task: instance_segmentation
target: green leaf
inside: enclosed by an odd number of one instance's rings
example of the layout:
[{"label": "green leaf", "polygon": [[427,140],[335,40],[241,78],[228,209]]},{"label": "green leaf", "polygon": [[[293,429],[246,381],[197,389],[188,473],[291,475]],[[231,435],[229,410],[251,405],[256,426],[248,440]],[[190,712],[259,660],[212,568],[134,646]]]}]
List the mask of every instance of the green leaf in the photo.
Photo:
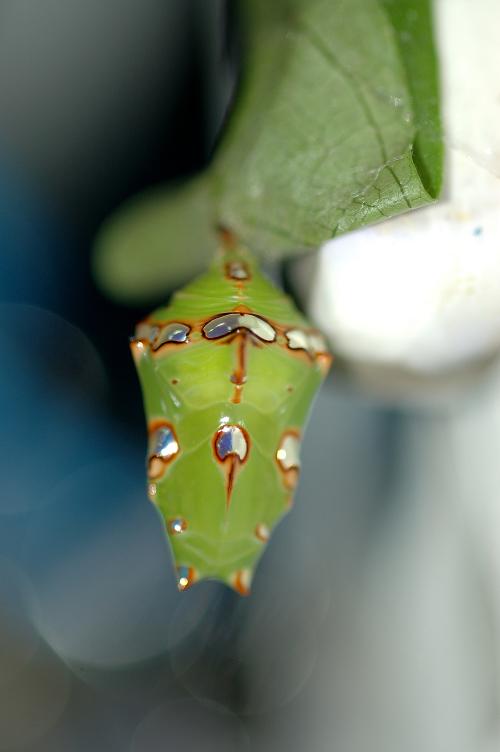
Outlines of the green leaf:
[{"label": "green leaf", "polygon": [[168,291],[187,281],[193,274],[205,268],[208,261],[213,255],[217,242],[211,186],[204,176],[168,189],[160,188],[151,189],[126,203],[102,228],[95,244],[93,264],[94,274],[100,285],[111,297],[131,303],[142,304],[152,299],[164,297]]},{"label": "green leaf", "polygon": [[[294,249],[312,248],[335,235],[427,203],[435,197],[440,181],[440,155],[430,155],[426,147],[432,135],[440,143],[437,110],[429,114],[428,97],[436,101],[435,65],[432,49],[428,3],[421,0],[399,0],[396,6],[385,0],[351,0],[347,3],[329,0],[280,3],[281,12],[269,11],[269,3],[258,2],[248,5],[249,28],[253,30],[249,63],[250,72],[236,119],[216,166],[219,176],[221,220],[260,252],[280,256]],[[413,149],[423,120],[429,121],[419,153],[424,155],[425,172],[420,173]],[[260,114],[250,119],[248,112]]]},{"label": "green leaf", "polygon": [[396,32],[396,37],[400,50],[401,61],[405,70],[412,103],[415,132],[413,158],[424,186],[432,198],[438,198],[441,189],[443,173],[443,147],[441,128],[436,54],[432,42],[432,25],[431,8],[428,2],[419,2],[404,0],[381,0]]},{"label": "green leaf", "polygon": [[[234,111],[213,164],[193,196],[187,188],[173,196],[156,197],[156,208],[148,208],[146,198],[136,208],[122,210],[108,225],[99,241],[97,268],[101,284],[117,296],[128,298],[157,292],[200,267],[200,255],[214,241],[210,222],[219,221],[231,228],[248,246],[266,258],[282,258],[313,247],[334,236],[434,201],[440,192],[442,173],[442,151],[436,66],[429,0],[243,0],[242,24],[246,34],[245,72]],[[181,245],[184,253],[164,256],[165,248]],[[148,269],[140,267],[146,253]]]}]

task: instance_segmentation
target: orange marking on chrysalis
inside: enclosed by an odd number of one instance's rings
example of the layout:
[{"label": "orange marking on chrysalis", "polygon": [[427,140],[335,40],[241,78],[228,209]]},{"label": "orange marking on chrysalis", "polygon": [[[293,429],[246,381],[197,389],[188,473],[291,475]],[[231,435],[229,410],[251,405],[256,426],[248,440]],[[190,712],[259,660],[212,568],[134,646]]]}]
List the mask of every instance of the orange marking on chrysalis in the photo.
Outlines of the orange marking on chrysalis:
[{"label": "orange marking on chrysalis", "polygon": [[327,375],[330,369],[334,359],[332,355],[328,353],[324,352],[317,354],[316,358],[316,362],[318,363],[320,370],[323,376]]},{"label": "orange marking on chrysalis", "polygon": [[232,310],[231,308],[231,312],[235,313],[246,314],[258,315],[253,310],[247,306],[246,305],[238,304]]},{"label": "orange marking on chrysalis", "polygon": [[233,374],[232,382],[241,386],[246,382],[246,359],[247,337],[247,332],[244,330],[237,335],[238,344],[237,355],[237,366]]},{"label": "orange marking on chrysalis", "polygon": [[287,489],[293,491],[296,487],[298,483],[299,477],[299,468],[292,468],[284,473],[283,476],[284,483]]},{"label": "orange marking on chrysalis", "polygon": [[240,460],[238,458],[233,456],[230,460],[229,467],[229,471],[227,476],[226,489],[226,510],[229,509],[234,484],[236,469],[237,471],[237,464]]},{"label": "orange marking on chrysalis", "polygon": [[232,340],[237,343],[236,358],[236,366],[230,377],[230,381],[235,384],[235,388],[232,400],[233,403],[237,404],[241,402],[243,387],[247,378],[246,373],[247,337],[247,330],[240,330]]},{"label": "orange marking on chrysalis", "polygon": [[231,397],[231,402],[234,404],[239,404],[241,401],[242,392],[243,388],[243,385],[237,384],[235,384],[235,385],[232,398]]}]

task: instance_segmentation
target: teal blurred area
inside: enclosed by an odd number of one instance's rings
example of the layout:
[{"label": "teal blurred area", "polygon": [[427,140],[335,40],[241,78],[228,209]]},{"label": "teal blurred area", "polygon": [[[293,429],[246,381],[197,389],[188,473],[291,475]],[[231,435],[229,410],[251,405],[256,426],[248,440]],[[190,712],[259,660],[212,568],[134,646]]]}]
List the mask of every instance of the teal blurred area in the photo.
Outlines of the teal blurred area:
[{"label": "teal blurred area", "polygon": [[499,745],[498,596],[500,565],[497,541],[500,431],[500,376],[493,368],[478,386],[450,406],[416,407],[370,399],[334,372],[316,401],[304,446],[302,478],[294,509],[280,526],[259,567],[252,596],[244,601],[215,582],[178,594],[162,526],[144,488],[145,433],[140,392],[128,350],[128,337],[143,311],[114,305],[96,290],[90,272],[90,247],[99,223],[122,200],[145,186],[193,172],[207,162],[234,88],[239,68],[232,3],[219,0],[2,0],[0,14],[0,750],[32,752],[155,752],[168,749],[345,752],[491,752]]}]

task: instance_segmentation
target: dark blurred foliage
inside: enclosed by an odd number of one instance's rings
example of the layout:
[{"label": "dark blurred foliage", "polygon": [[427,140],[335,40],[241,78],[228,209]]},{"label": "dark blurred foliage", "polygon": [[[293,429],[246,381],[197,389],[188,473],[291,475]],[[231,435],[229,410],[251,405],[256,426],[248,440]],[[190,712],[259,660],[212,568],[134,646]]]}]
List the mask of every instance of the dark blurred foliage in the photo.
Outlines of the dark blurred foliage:
[{"label": "dark blurred foliage", "polygon": [[6,2],[0,12],[4,23],[0,38],[0,61],[5,62],[0,79],[0,107],[3,115],[0,127],[1,291],[2,300],[30,302],[50,308],[82,328],[97,347],[111,379],[110,407],[118,420],[138,425],[142,410],[128,350],[124,345],[142,311],[119,307],[100,294],[91,276],[90,251],[97,228],[113,209],[129,197],[154,184],[173,180],[201,169],[209,159],[235,85],[239,54],[235,4],[216,0],[122,2],[77,4],[46,0],[36,4]]},{"label": "dark blurred foliage", "polygon": [[[141,397],[127,342],[142,311],[118,306],[99,293],[91,274],[90,254],[95,232],[107,215],[128,197],[149,186],[195,172],[207,164],[236,83],[239,55],[234,4],[218,0],[135,0],[75,2],[46,0],[36,3],[12,1],[0,4],[0,411],[0,474],[0,749],[67,749],[68,733],[76,749],[123,749],[142,714],[137,708],[115,733],[117,720],[142,692],[146,675],[158,687],[149,700],[164,701],[164,690],[173,681],[168,662],[160,657],[148,666],[147,656],[165,653],[175,589],[162,530],[144,495],[144,425]],[[140,665],[116,679],[123,704],[116,710],[113,689],[105,688],[106,709],[99,713],[99,685],[111,681],[117,665]],[[46,639],[71,666],[71,672],[46,645]],[[143,715],[149,702],[142,698]]]}]

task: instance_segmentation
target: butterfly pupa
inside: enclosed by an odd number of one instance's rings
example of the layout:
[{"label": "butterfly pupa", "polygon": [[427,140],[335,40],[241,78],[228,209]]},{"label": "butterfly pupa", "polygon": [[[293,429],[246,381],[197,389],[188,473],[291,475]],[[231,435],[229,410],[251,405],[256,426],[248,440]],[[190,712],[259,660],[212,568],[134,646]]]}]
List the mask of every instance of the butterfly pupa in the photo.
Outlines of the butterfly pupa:
[{"label": "butterfly pupa", "polygon": [[149,499],[156,505],[164,520],[175,563],[178,588],[182,591],[203,578],[217,578],[244,595],[249,593],[254,570],[276,524],[290,508],[300,472],[300,442],[313,399],[330,366],[331,358],[323,336],[309,324],[291,300],[262,275],[252,255],[227,232],[221,234],[221,247],[208,271],[174,294],[168,305],[160,307],[138,325],[130,345],[141,383],[148,430],[147,481]]}]

